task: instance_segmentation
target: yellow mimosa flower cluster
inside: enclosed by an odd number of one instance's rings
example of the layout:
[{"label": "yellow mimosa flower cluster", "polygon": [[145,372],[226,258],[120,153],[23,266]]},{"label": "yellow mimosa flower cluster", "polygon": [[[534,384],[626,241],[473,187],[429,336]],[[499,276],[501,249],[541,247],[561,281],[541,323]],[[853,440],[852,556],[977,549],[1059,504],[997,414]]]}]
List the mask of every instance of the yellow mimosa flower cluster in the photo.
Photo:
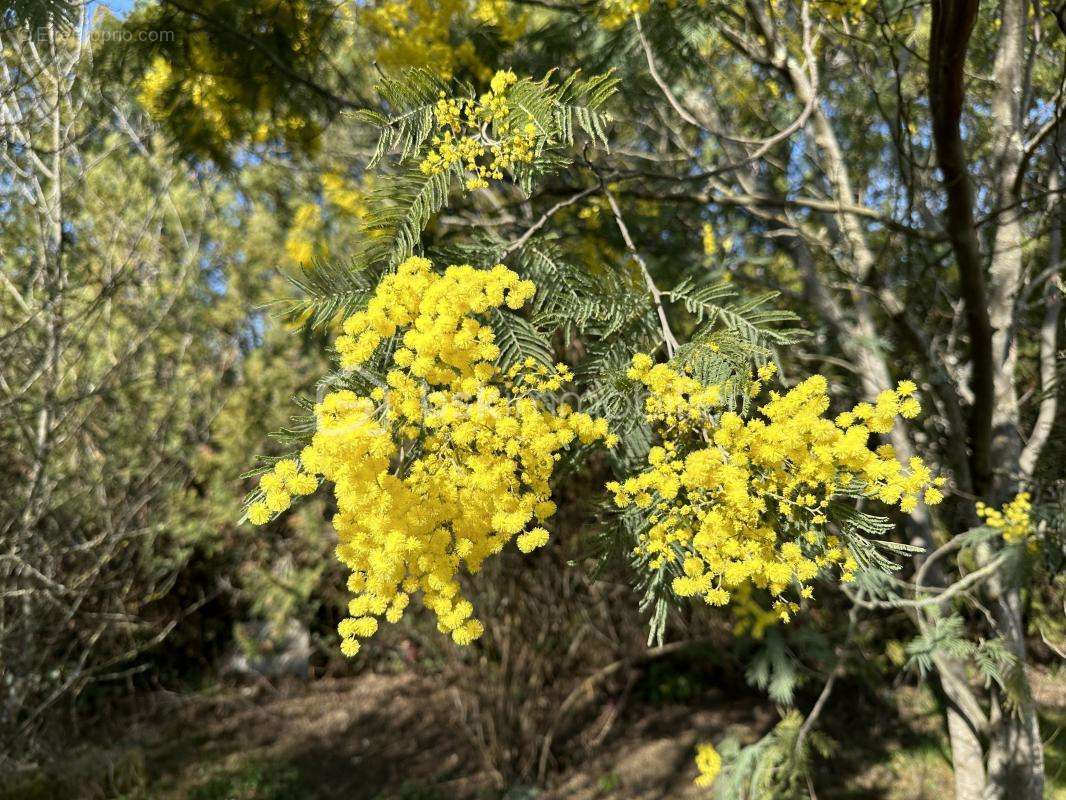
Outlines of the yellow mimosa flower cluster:
[{"label": "yellow mimosa flower cluster", "polygon": [[514,131],[508,118],[511,111],[507,90],[518,81],[512,71],[497,71],[491,80],[490,90],[477,98],[449,98],[442,94],[435,108],[435,121],[440,131],[432,140],[433,147],[419,166],[423,173],[429,175],[442,173],[458,165],[467,173],[466,188],[471,191],[488,186],[489,179],[503,179],[505,170],[512,170],[517,164],[533,162],[537,144],[537,127],[531,122]]},{"label": "yellow mimosa flower cluster", "polygon": [[781,621],[778,613],[771,609],[764,608],[753,596],[752,585],[748,583],[744,583],[735,590],[731,601],[730,610],[735,620],[732,631],[734,636],[750,635],[752,639],[760,640],[764,638],[767,629],[775,626]]},{"label": "yellow mimosa flower cluster", "polygon": [[[637,354],[628,374],[648,389],[647,414],[663,442],[649,451],[647,469],[627,480],[607,484],[618,506],[647,509],[650,525],[636,549],[653,570],[670,566],[677,574],[671,586],[680,597],[699,596],[712,605],[725,605],[746,582],[769,591],[776,599],[774,607],[785,622],[798,606],[780,597],[790,585],[799,584],[803,598],[812,596],[808,584],[824,567],[838,566],[845,581],[852,579],[857,564],[838,537],[828,532],[828,507],[833,497],[845,491],[881,500],[910,512],[922,497],[928,503],[939,502],[941,480],[918,458],[900,464],[889,445],[870,449],[870,433],[889,431],[897,414],[917,414],[913,383],[903,382],[896,391],[884,392],[873,405],[865,403],[831,421],[824,416],[830,405],[825,378],[814,375],[782,395],[772,390],[767,401],[747,421],[734,412],[716,409],[719,392],[663,364],[653,365],[649,356]],[[754,391],[775,375],[773,364],[760,368]]]},{"label": "yellow mimosa flower cluster", "polygon": [[459,67],[475,69],[480,65],[473,42],[469,39],[453,44],[452,37],[452,22],[469,14],[467,0],[382,0],[382,2],[368,3],[361,9],[360,20],[363,27],[380,41],[374,52],[375,60],[388,70],[413,66],[426,67],[434,70],[446,78],[451,78]]},{"label": "yellow mimosa flower cluster", "polygon": [[[575,441],[616,443],[605,422],[561,405],[550,411],[545,395],[572,377],[566,366],[537,366],[531,358],[502,374],[494,362],[499,354],[493,330],[478,317],[501,307],[520,308],[536,289],[501,264],[487,271],[463,265],[435,273],[428,259],[413,257],[380,282],[366,309],[347,318],[336,344],[343,366],[354,369],[366,363],[386,338],[398,337],[384,385],[363,396],[346,389],[329,393],[315,407],[316,433],[299,458],[304,471],[332,482],[339,511],[333,521],[340,540],[336,555],[352,572],[347,586],[355,595],[339,630],[345,655],[358,653],[360,639],[374,635],[381,617],[392,623],[400,620],[413,593],[421,592],[423,604],[436,614],[439,629],[464,645],[479,637],[484,629],[461,592],[458,576],[461,568],[476,574],[485,559],[513,540],[524,553],[547,544],[549,533],[541,524],[555,513],[549,482],[562,450]],[[268,487],[260,487],[268,492],[263,507],[253,506],[256,519],[264,521],[272,507]]]},{"label": "yellow mimosa flower cluster", "polygon": [[315,477],[300,469],[298,463],[292,459],[284,459],[277,462],[271,471],[261,476],[259,486],[265,499],[252,504],[248,511],[249,521],[257,525],[265,524],[275,514],[287,510],[291,505],[292,497],[311,494],[318,488],[318,481]]},{"label": "yellow mimosa flower cluster", "polygon": [[[160,121],[171,113],[171,107],[176,97],[195,106],[200,114],[202,127],[224,142],[232,142],[251,131],[251,138],[258,142],[268,140],[272,129],[250,121],[256,114],[238,108],[234,98],[248,94],[236,80],[217,74],[185,74],[175,69],[169,61],[161,56],[156,56],[141,81],[138,100],[151,117]],[[272,101],[264,94],[253,101],[250,108],[255,109]],[[306,124],[294,118],[283,121],[282,126]]]},{"label": "yellow mimosa flower cluster", "polygon": [[1031,516],[1031,495],[1027,492],[1020,492],[1015,498],[998,509],[988,506],[982,502],[977,502],[976,507],[978,516],[983,519],[986,526],[998,530],[1005,541],[1012,544],[1024,540],[1032,527]]},{"label": "yellow mimosa flower cluster", "polygon": [[857,19],[862,15],[869,0],[819,0],[813,5],[829,18],[834,20],[849,19]]},{"label": "yellow mimosa flower cluster", "polygon": [[[162,121],[190,105],[196,114],[182,114],[181,119],[187,137],[217,146],[246,140],[257,143],[279,138],[292,148],[313,149],[321,128],[276,80],[250,81],[235,72],[234,63],[240,56],[218,45],[213,36],[198,29],[183,37],[183,60],[171,60],[163,55],[155,56],[140,82],[138,100],[152,118]],[[282,51],[277,54],[294,65],[315,55],[332,20],[332,14],[305,0],[295,0],[284,4],[249,2],[245,11],[259,23],[258,33],[270,32]],[[210,14],[217,9],[218,0],[200,3],[200,11]]]},{"label": "yellow mimosa flower cluster", "polygon": [[699,774],[694,782],[698,787],[706,788],[711,786],[721,770],[721,757],[713,745],[709,743],[703,743],[697,746],[696,765]]},{"label": "yellow mimosa flower cluster", "polygon": [[327,243],[330,223],[341,218],[361,219],[368,211],[367,198],[372,181],[365,175],[358,185],[339,170],[327,170],[322,173],[319,179],[323,203],[304,202],[295,209],[291,226],[286,236],[284,247],[290,261],[297,266],[310,267],[316,259],[326,260],[329,256],[329,247]]},{"label": "yellow mimosa flower cluster", "polygon": [[321,184],[325,201],[342,214],[354,219],[361,219],[367,212],[367,204],[368,176],[364,175],[358,185],[340,171],[327,171],[321,175]]},{"label": "yellow mimosa flower cluster", "polygon": [[665,364],[653,365],[651,357],[645,354],[637,354],[633,358],[626,376],[641,383],[650,391],[644,402],[645,415],[650,422],[665,428],[687,431],[702,423],[713,408],[719,404],[721,397],[721,390],[717,385],[705,386],[692,377],[678,373]]}]

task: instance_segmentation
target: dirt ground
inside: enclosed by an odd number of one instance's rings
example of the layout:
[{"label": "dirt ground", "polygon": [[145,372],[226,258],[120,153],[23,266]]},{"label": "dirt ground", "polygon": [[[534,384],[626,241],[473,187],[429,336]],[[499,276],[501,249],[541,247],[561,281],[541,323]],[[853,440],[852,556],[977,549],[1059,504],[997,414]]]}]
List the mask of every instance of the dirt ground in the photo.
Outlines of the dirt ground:
[{"label": "dirt ground", "polygon": [[[693,752],[696,742],[712,738],[731,726],[743,731],[759,722],[744,704],[692,712],[684,707],[629,708],[622,719],[612,719],[610,703],[588,729],[589,759],[579,769],[553,779],[553,787],[536,793],[531,787],[503,786],[500,777],[486,768],[466,725],[459,724],[461,698],[456,689],[442,688],[424,676],[369,674],[352,679],[318,681],[297,691],[252,687],[190,702],[175,698],[173,710],[154,709],[149,720],[129,729],[128,740],[142,744],[153,800],[230,797],[225,790],[216,795],[211,786],[249,783],[247,798],[349,798],[353,800],[435,800],[498,797],[589,800],[596,798],[695,798]],[[169,719],[164,726],[157,723],[161,713]],[[292,788],[271,788],[271,782]]]},{"label": "dirt ground", "polygon": [[[89,760],[107,775],[63,790],[67,796],[153,800],[465,800],[496,798],[511,800],[677,800],[709,796],[694,787],[693,748],[698,741],[719,741],[728,732],[750,741],[777,721],[773,707],[724,691],[704,692],[697,702],[676,703],[631,696],[627,702],[604,696],[597,716],[570,742],[571,765],[555,764],[541,787],[510,785],[485,765],[462,693],[429,675],[411,673],[366,675],[279,687],[268,684],[224,688],[189,696],[160,693],[144,699],[132,716],[81,754],[71,753],[70,765]],[[818,800],[942,800],[950,790],[950,767],[934,703],[922,692],[901,686],[895,710],[865,696],[860,687],[846,687],[827,710],[826,731],[838,744],[837,752],[818,767]],[[1066,798],[1062,783],[1066,762],[1060,727],[1066,725],[1066,686],[1061,675],[1033,675],[1048,742],[1050,798]],[[33,800],[56,796],[43,789],[8,796]]]}]

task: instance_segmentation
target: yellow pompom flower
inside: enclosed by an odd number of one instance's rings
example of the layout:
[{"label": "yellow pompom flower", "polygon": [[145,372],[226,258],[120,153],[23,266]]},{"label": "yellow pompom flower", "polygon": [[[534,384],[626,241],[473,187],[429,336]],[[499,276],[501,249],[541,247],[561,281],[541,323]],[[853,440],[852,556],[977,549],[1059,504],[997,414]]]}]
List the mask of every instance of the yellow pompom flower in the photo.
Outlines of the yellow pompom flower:
[{"label": "yellow pompom flower", "polygon": [[[437,133],[432,137],[431,146],[420,164],[420,170],[427,175],[435,175],[458,169],[465,177],[464,185],[468,191],[487,188],[490,180],[502,179],[506,171],[513,172],[517,166],[533,162],[540,145],[537,126],[531,122],[512,123],[509,90],[519,80],[512,71],[497,71],[490,81],[490,90],[477,98],[449,98],[442,94],[433,111]],[[521,293],[508,299],[509,307],[516,308],[522,306]]]},{"label": "yellow pompom flower", "polygon": [[695,762],[699,774],[695,780],[696,785],[703,788],[709,787],[713,784],[721,769],[721,757],[713,745],[709,743],[703,743],[698,746]]},{"label": "yellow pompom flower", "polygon": [[264,502],[253,502],[249,507],[247,512],[249,521],[254,525],[262,525],[269,521],[271,514],[270,510]]},{"label": "yellow pompom flower", "polygon": [[927,505],[935,505],[940,503],[943,499],[944,495],[937,487],[930,487],[926,489],[923,500]]},{"label": "yellow pompom flower", "polygon": [[291,505],[293,496],[299,496],[311,494],[317,489],[318,481],[313,475],[302,469],[295,459],[282,459],[276,463],[272,469],[260,477],[258,487],[261,499],[255,501],[248,507],[248,520],[255,525],[262,525],[269,521],[274,515],[286,511]]},{"label": "yellow pompom flower", "polygon": [[519,550],[524,553],[529,553],[536,549],[545,545],[549,539],[549,532],[540,526],[530,531],[522,534],[517,537],[516,543]]}]

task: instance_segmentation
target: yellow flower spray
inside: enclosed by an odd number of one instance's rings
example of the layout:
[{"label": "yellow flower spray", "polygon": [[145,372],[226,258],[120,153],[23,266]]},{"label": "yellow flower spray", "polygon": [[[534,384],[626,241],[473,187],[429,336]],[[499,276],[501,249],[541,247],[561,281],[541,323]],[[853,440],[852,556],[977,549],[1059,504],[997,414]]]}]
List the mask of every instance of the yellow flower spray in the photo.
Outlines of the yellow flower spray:
[{"label": "yellow flower spray", "polygon": [[477,639],[484,629],[459,586],[460,569],[476,574],[487,557],[500,551],[512,540],[526,553],[547,543],[550,534],[541,524],[555,513],[549,482],[562,450],[574,441],[616,443],[605,422],[561,405],[550,411],[545,398],[572,377],[565,366],[546,367],[529,359],[502,374],[494,362],[499,355],[493,331],[481,317],[505,306],[517,310],[534,294],[535,286],[501,265],[483,271],[463,264],[436,274],[427,259],[414,257],[380,282],[365,310],[349,316],[335,345],[343,368],[354,369],[364,366],[386,339],[399,338],[384,385],[363,396],[346,388],[329,393],[315,407],[316,431],[298,464],[286,462],[260,480],[264,497],[249,508],[249,519],[260,524],[287,507],[292,495],[312,492],[320,477],[333,483],[338,512],[333,521],[339,537],[337,556],[351,571],[349,617],[341,622],[342,650],[349,657],[359,651],[359,641],[375,634],[381,617],[393,624],[401,619],[414,593],[435,613],[439,629],[461,645]]},{"label": "yellow flower spray", "polygon": [[[831,421],[824,416],[829,407],[826,379],[816,375],[781,395],[776,390],[749,420],[721,408],[721,391],[641,354],[634,357],[628,375],[646,388],[645,413],[663,443],[650,450],[646,469],[624,481],[607,484],[618,507],[646,508],[649,524],[636,549],[651,569],[669,568],[673,571],[672,590],[681,597],[700,597],[710,605],[725,605],[745,584],[765,589],[776,598],[774,608],[786,623],[799,605],[782,597],[790,586],[799,586],[802,598],[813,596],[809,584],[824,567],[836,566],[845,582],[852,579],[858,564],[839,537],[828,530],[830,503],[837,494],[861,494],[912,512],[918,502],[939,503],[942,483],[918,457],[902,465],[889,445],[872,450],[868,444],[871,433],[888,433],[898,415],[913,417],[920,411],[912,382],[901,382],[897,390],[883,392],[874,404],[862,403]],[[754,397],[776,373],[773,364],[762,367],[751,389]]]},{"label": "yellow flower spray", "polygon": [[720,771],[722,763],[721,758],[715,747],[709,743],[704,743],[697,746],[696,763],[698,774],[695,783],[698,787],[705,788],[712,786]]}]

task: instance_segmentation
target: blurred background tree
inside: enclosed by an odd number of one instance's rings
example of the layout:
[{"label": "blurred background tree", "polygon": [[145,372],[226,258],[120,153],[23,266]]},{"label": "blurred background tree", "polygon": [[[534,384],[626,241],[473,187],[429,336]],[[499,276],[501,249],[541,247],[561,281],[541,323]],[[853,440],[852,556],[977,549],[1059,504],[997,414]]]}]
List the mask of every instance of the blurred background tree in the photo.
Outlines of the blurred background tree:
[{"label": "blurred background tree", "polygon": [[[276,242],[284,239],[292,212],[269,164],[233,173],[181,161],[128,93],[94,75],[91,42],[51,27],[43,40],[16,26],[3,33],[4,226],[0,348],[5,476],[11,485],[0,521],[4,593],[0,629],[4,668],[3,731],[15,741],[33,744],[38,729],[94,682],[119,685],[155,664],[143,656],[206,604],[241,603],[241,582],[261,581],[285,562],[289,573],[322,572],[330,545],[313,525],[289,540],[289,554],[238,534],[232,512],[242,493],[238,480],[249,448],[266,449],[265,433],[286,423],[285,404],[302,388],[300,365],[319,357],[271,323],[262,305],[284,293]],[[216,641],[185,640],[179,656],[164,659],[174,673],[207,666],[231,635],[232,619],[215,628]],[[200,582],[189,586],[188,571],[199,570]]]}]

